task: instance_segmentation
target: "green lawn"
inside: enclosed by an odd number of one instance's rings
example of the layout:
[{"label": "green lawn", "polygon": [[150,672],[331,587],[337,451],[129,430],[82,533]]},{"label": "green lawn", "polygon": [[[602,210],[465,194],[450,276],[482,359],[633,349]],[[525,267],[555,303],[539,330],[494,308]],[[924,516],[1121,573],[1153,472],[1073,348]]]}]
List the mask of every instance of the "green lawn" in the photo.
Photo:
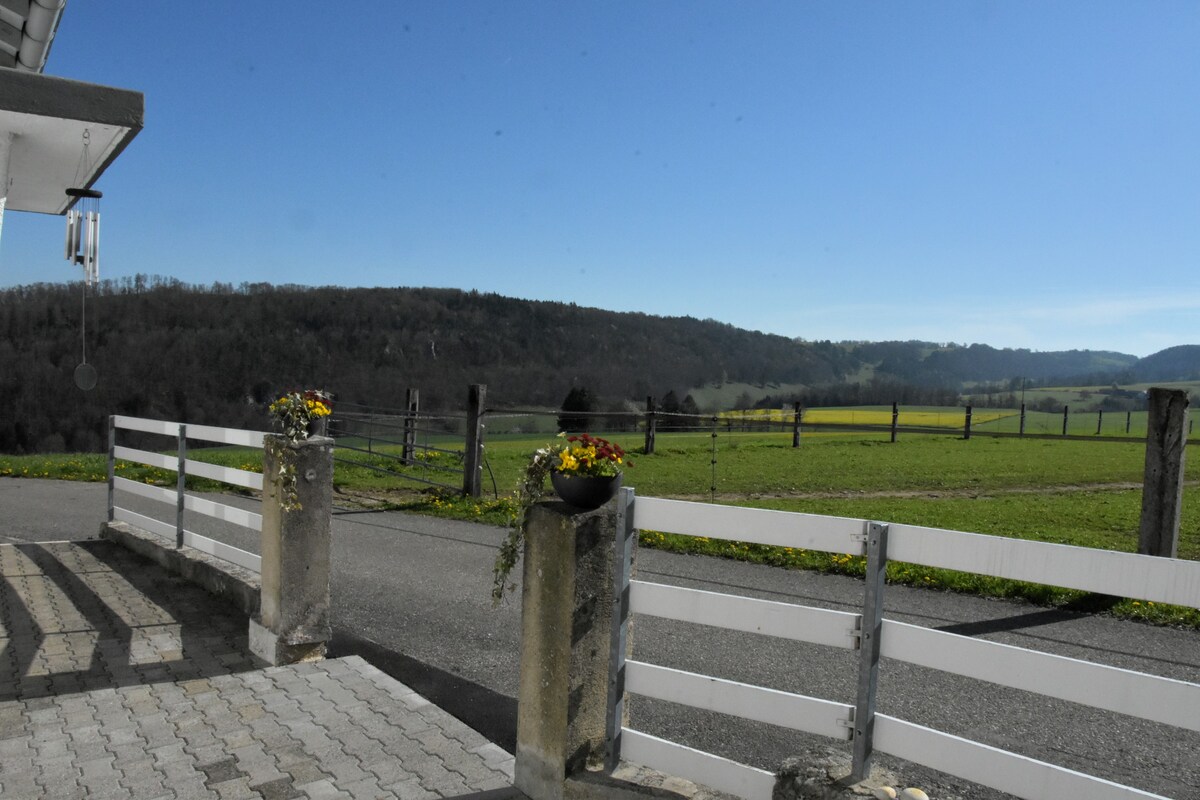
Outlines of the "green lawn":
[{"label": "green lawn", "polygon": [[[905,523],[1131,552],[1136,550],[1144,454],[1143,442],[1127,442],[908,435],[891,444],[885,434],[805,433],[800,448],[791,448],[791,433],[719,433],[715,440],[710,433],[659,433],[654,455],[640,455],[642,434],[611,436],[632,454],[633,467],[626,471],[626,484],[642,494]],[[545,435],[493,436],[486,443],[483,500],[460,498],[455,491],[423,491],[370,468],[337,463],[334,484],[342,495],[373,495],[392,508],[505,524],[513,512],[511,495],[531,451],[555,440]],[[683,552],[699,552],[801,568],[861,575],[861,559],[644,532],[643,544]],[[1081,593],[894,563],[888,568],[891,580],[943,589],[1028,598],[1036,602],[1094,607],[1101,601]],[[102,455],[58,455],[50,456],[0,456],[0,476],[104,480],[107,466]],[[1178,557],[1200,559],[1200,451],[1190,445]],[[1112,613],[1200,627],[1200,611],[1120,601]],[[459,486],[456,455],[434,452],[406,471],[415,476]],[[260,471],[261,455],[245,448],[215,448],[192,451],[191,458]],[[132,478],[173,485],[173,473],[125,464],[117,472]],[[338,455],[371,465],[395,466],[382,455],[346,451]],[[461,438],[429,443],[451,450],[461,447]],[[196,488],[213,488],[213,483],[188,480]],[[394,453],[398,447],[375,448]]]}]

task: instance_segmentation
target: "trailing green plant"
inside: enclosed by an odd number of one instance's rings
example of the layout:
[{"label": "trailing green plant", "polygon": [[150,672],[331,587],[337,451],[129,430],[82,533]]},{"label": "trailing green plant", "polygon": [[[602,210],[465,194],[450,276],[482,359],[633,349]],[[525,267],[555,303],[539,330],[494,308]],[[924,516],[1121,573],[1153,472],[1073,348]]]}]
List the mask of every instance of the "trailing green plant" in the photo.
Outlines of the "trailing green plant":
[{"label": "trailing green plant", "polygon": [[523,531],[529,510],[546,495],[545,480],[558,460],[558,455],[550,446],[537,449],[527,463],[516,493],[516,510],[510,522],[508,532],[501,545],[493,567],[494,578],[492,592],[493,605],[499,605],[506,591],[515,588],[515,583],[510,583],[509,576],[520,559],[524,540]]},{"label": "trailing green plant", "polygon": [[524,528],[530,508],[546,495],[545,479],[552,471],[577,476],[605,477],[619,475],[623,466],[633,466],[620,446],[600,437],[593,437],[585,433],[577,436],[558,435],[567,443],[561,447],[547,446],[540,448],[533,453],[526,465],[516,493],[516,510],[493,567],[494,579],[492,593],[493,603],[499,605],[506,591],[516,587],[508,578],[520,559],[524,541]]},{"label": "trailing green plant", "polygon": [[272,455],[277,466],[280,485],[280,507],[286,512],[302,509],[297,488],[297,473],[295,461],[288,456],[287,446],[309,439],[311,422],[327,417],[332,413],[331,396],[326,391],[309,389],[304,391],[289,391],[268,406],[273,422],[282,432],[283,439],[266,438],[264,445]]}]

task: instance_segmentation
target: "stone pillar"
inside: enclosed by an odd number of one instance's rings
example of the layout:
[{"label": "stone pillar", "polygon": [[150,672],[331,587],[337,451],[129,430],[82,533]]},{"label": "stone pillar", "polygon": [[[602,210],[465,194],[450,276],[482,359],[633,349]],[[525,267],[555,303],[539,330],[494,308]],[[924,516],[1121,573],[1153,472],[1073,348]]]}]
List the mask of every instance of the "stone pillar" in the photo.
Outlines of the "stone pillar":
[{"label": "stone pillar", "polygon": [[614,606],[614,550],[617,539],[616,499],[597,511],[579,512],[562,502],[542,502],[531,509],[526,523],[522,595],[521,648],[515,786],[533,800],[563,800],[567,779],[589,769],[602,769],[605,756],[606,722],[612,617]]},{"label": "stone pillar", "polygon": [[[260,618],[250,620],[250,646],[253,653],[274,665],[323,659],[330,636],[330,585],[333,440],[327,437],[315,437],[293,444],[280,435],[268,435],[264,450],[264,473]],[[296,509],[283,510],[284,489],[280,474],[280,462],[295,466]]]},{"label": "stone pillar", "polygon": [[1186,391],[1152,387],[1149,391],[1149,406],[1142,505],[1138,553],[1172,558],[1176,557],[1181,513],[1188,421],[1188,396]]}]

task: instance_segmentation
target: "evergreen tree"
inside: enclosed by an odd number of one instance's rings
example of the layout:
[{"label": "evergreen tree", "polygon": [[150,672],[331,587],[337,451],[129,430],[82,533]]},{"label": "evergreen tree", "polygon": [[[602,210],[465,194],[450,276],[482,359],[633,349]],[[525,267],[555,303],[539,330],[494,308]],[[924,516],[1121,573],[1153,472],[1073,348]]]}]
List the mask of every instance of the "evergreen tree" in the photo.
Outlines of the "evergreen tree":
[{"label": "evergreen tree", "polygon": [[562,413],[558,416],[558,426],[561,431],[573,433],[585,432],[589,430],[590,419],[586,414],[595,410],[595,405],[589,391],[584,387],[572,387],[563,402],[561,408]]}]

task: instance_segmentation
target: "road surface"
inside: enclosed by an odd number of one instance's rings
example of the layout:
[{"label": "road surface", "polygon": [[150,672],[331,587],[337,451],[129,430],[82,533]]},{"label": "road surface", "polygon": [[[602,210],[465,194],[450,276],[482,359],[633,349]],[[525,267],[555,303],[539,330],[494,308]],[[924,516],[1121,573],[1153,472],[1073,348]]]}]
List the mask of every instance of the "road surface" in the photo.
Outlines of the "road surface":
[{"label": "road surface", "polygon": [[[333,652],[361,654],[511,751],[515,734],[519,608],[513,600],[494,610],[490,601],[491,566],[504,531],[495,527],[390,512],[339,513],[334,518]],[[1167,796],[1200,800],[1200,734],[885,660],[881,666],[880,712]],[[886,614],[893,619],[1187,681],[1200,682],[1200,633],[1094,615],[900,586],[887,587]],[[634,652],[638,660],[853,704],[857,665],[855,653],[643,617],[634,621]],[[843,610],[859,609],[863,584],[856,579],[642,549],[637,556],[639,579]],[[768,769],[827,740],[635,697],[631,702],[634,728]],[[104,485],[0,479],[0,542],[94,537],[104,517]],[[1005,795],[909,765],[899,765],[906,785],[922,786],[933,797],[1001,798]],[[196,521],[187,526],[256,552],[255,535],[220,531]],[[255,507],[256,501],[237,497],[229,502]],[[879,756],[885,767],[898,763]]]}]

